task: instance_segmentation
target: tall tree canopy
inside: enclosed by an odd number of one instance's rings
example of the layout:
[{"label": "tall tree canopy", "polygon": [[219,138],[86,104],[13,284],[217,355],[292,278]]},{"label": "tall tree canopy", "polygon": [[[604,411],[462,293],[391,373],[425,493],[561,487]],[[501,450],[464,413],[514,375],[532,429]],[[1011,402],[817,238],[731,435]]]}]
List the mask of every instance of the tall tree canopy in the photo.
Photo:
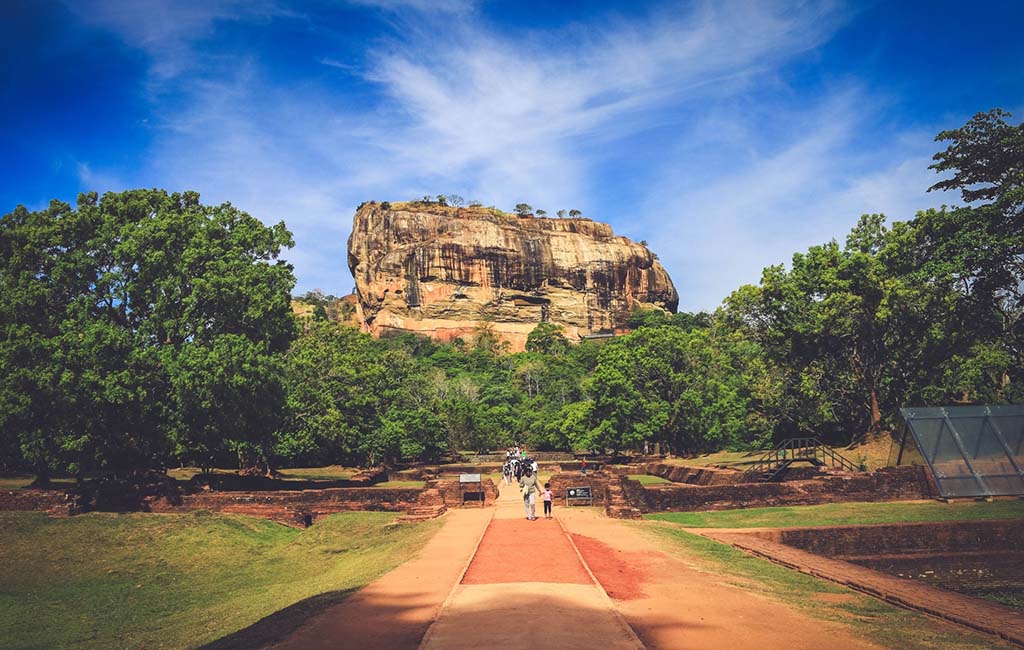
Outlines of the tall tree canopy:
[{"label": "tall tree canopy", "polygon": [[295,334],[288,299],[294,283],[291,267],[276,258],[293,240],[282,222],[270,227],[230,205],[201,205],[198,193],[169,194],[160,190],[137,190],[118,193],[80,195],[76,208],[54,200],[47,209],[32,213],[22,206],[0,219],[0,359],[0,429],[16,437],[21,456],[42,475],[53,468],[79,473],[157,465],[174,455],[208,466],[226,452],[262,458],[277,428],[284,396],[280,381],[281,357]]}]

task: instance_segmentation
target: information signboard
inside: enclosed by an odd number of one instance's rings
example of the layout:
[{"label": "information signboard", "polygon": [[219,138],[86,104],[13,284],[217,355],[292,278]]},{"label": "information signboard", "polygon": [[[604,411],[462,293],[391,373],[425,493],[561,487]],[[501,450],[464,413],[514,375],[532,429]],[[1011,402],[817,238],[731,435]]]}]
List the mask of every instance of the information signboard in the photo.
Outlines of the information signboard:
[{"label": "information signboard", "polygon": [[482,507],[485,507],[486,496],[483,487],[481,474],[459,474],[460,489],[462,496],[462,501],[464,504],[468,501],[478,501]]},{"label": "information signboard", "polygon": [[575,486],[566,489],[566,504],[571,505],[575,503],[586,503],[589,505],[593,505],[593,501],[592,486]]}]

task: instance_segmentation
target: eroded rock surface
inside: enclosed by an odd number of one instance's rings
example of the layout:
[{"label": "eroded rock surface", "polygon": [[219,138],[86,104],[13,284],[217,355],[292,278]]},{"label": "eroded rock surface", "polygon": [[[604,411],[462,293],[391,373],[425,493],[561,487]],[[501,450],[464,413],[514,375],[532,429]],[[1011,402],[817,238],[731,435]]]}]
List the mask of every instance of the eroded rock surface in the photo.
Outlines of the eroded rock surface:
[{"label": "eroded rock surface", "polygon": [[523,349],[528,334],[541,322],[562,324],[569,339],[620,329],[635,307],[656,307],[675,312],[679,298],[670,278],[648,247],[614,235],[610,226],[587,219],[522,218],[487,208],[455,208],[415,202],[386,204],[371,202],[357,210],[348,246],[348,263],[354,277],[358,297],[357,314],[366,330],[378,336],[405,331],[424,334],[446,341],[468,336],[481,323],[489,323],[497,335],[515,351]]}]

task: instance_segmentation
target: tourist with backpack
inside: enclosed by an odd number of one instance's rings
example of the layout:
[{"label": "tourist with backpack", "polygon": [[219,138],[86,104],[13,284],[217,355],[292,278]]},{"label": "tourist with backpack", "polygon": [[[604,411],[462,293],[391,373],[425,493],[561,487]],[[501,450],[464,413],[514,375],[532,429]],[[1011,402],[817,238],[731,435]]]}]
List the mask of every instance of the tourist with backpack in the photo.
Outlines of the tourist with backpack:
[{"label": "tourist with backpack", "polygon": [[523,475],[519,480],[520,489],[523,496],[526,519],[532,521],[536,519],[535,511],[537,495],[539,491],[538,487],[537,478],[530,467],[526,466],[523,471]]}]

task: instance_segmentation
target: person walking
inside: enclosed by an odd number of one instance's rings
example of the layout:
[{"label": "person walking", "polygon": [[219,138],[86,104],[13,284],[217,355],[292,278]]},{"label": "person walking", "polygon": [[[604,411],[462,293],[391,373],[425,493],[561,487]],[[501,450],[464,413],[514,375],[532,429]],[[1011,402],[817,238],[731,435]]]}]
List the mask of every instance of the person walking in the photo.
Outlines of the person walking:
[{"label": "person walking", "polygon": [[587,463],[585,456],[581,461],[581,475],[585,476],[586,475]]},{"label": "person walking", "polygon": [[552,519],[552,492],[550,488],[550,483],[545,483],[543,492],[542,493],[544,515],[545,519]]},{"label": "person walking", "polygon": [[537,495],[539,491],[536,477],[529,466],[524,468],[522,477],[519,480],[519,485],[523,496],[526,519],[532,521],[536,519],[535,511]]}]

